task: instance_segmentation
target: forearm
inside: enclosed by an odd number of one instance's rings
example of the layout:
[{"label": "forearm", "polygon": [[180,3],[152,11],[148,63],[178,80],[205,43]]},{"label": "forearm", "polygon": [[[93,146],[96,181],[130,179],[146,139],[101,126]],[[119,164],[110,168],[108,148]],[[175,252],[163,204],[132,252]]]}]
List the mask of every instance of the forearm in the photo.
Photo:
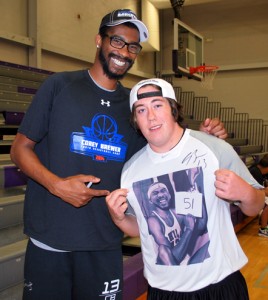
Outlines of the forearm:
[{"label": "forearm", "polygon": [[51,172],[42,164],[37,156],[33,150],[29,147],[18,148],[16,147],[12,147],[11,152],[11,158],[14,163],[20,168],[23,173],[29,177],[45,187],[49,190],[52,190],[54,185],[53,183],[61,179]]},{"label": "forearm", "polygon": [[240,201],[239,206],[243,213],[248,216],[254,216],[256,215],[263,209],[265,201],[265,195],[264,190],[258,190],[252,187],[250,188],[246,194],[245,198]]},{"label": "forearm", "polygon": [[129,236],[134,237],[140,236],[139,235],[139,230],[137,221],[135,217],[130,215],[125,215],[125,217],[121,220],[117,220],[113,218],[113,220],[117,227],[121,229],[121,231],[122,231]]}]

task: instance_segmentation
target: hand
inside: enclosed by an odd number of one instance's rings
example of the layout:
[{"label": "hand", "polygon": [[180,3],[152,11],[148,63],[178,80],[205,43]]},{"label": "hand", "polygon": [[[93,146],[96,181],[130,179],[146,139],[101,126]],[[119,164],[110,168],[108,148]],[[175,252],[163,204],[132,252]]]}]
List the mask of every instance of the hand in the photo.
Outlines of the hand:
[{"label": "hand", "polygon": [[248,183],[235,173],[229,170],[224,169],[220,169],[215,172],[216,178],[215,184],[216,190],[215,195],[225,200],[234,201],[242,200],[246,199],[249,192],[252,188]]},{"label": "hand", "polygon": [[107,196],[110,192],[107,190],[98,190],[86,187],[87,182],[97,183],[101,180],[95,176],[89,175],[77,175],[75,176],[71,176],[66,178],[60,179],[53,183],[52,187],[49,189],[51,193],[57,196],[66,202],[76,207],[81,207],[85,205],[95,197],[103,196]]},{"label": "hand", "polygon": [[228,135],[223,123],[217,118],[212,118],[214,119],[206,118],[201,124],[199,130],[215,136],[222,139],[226,139]]},{"label": "hand", "polygon": [[126,196],[127,198],[127,194],[128,190],[126,189],[117,189],[109,194],[106,198],[106,202],[111,216],[114,222],[117,223],[122,221],[125,217],[125,212],[128,206]]}]

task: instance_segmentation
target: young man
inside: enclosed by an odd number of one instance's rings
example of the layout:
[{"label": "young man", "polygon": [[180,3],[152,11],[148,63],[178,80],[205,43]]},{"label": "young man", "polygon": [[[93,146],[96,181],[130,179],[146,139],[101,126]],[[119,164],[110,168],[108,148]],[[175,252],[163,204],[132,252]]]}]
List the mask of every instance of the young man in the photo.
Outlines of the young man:
[{"label": "young man", "polygon": [[[264,204],[264,191],[256,189],[261,187],[252,177],[240,158],[229,144],[200,132],[185,129],[180,125],[182,120],[181,109],[176,100],[172,86],[164,80],[158,78],[141,81],[131,90],[130,103],[133,124],[140,130],[148,142],[146,146],[133,156],[124,166],[121,179],[122,188],[113,192],[105,198],[113,220],[120,229],[130,236],[140,236],[144,263],[144,273],[149,283],[148,300],[191,300],[228,300],[248,299],[247,285],[239,270],[246,264],[247,259],[238,242],[231,222],[229,202],[236,202],[246,215],[256,215]],[[166,212],[161,214],[161,221],[151,226],[151,219],[160,216],[160,210],[155,210],[155,202]],[[152,203],[152,192],[156,200]],[[170,215],[171,210],[176,217]],[[184,217],[187,221],[181,222]]]},{"label": "young man", "polygon": [[[135,132],[129,123],[129,91],[121,85],[119,81],[131,67],[142,47],[140,43],[148,39],[148,29],[130,10],[123,9],[107,14],[102,20],[95,39],[96,55],[94,64],[90,70],[58,73],[53,75],[41,86],[25,116],[11,149],[11,158],[29,178],[25,199],[24,214],[25,233],[30,237],[26,254],[24,299],[85,299],[89,300],[104,299],[120,300],[122,296],[122,260],[121,243],[123,234],[112,222],[105,203],[105,196],[120,185],[120,174],[125,161],[145,144],[144,139]],[[202,127],[221,137],[226,137],[225,131],[218,120],[207,119]]]},{"label": "young man", "polygon": [[259,183],[260,184],[264,186],[265,196],[266,196],[265,205],[260,215],[260,227],[258,233],[259,236],[268,237],[268,154],[265,154],[259,162],[250,167],[249,170],[252,175]]}]

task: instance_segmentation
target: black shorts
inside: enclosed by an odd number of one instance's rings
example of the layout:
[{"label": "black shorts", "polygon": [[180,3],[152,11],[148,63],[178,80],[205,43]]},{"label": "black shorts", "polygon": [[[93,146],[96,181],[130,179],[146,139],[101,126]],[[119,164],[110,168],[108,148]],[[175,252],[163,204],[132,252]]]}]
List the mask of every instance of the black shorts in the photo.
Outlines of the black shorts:
[{"label": "black shorts", "polygon": [[148,293],[147,300],[201,300],[249,300],[249,297],[246,283],[244,278],[242,274],[238,271],[230,275],[220,282],[209,286],[199,290],[191,292],[178,292],[162,290],[148,286]]},{"label": "black shorts", "polygon": [[98,300],[122,300],[122,284],[123,262],[121,249],[108,251],[87,251],[59,252],[49,251],[39,248],[29,241],[27,248],[25,260],[24,279],[25,277],[23,296],[23,300]]}]

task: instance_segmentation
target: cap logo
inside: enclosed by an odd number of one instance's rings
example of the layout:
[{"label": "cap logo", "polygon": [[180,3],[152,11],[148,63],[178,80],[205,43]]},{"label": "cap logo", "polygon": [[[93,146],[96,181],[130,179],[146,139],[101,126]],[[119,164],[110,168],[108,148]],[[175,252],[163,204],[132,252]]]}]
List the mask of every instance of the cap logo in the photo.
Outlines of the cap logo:
[{"label": "cap logo", "polygon": [[132,19],[137,19],[137,18],[134,14],[125,12],[118,12],[118,17],[128,17]]},{"label": "cap logo", "polygon": [[118,10],[115,10],[108,14],[103,17],[100,25],[99,30],[105,26],[115,26],[129,22],[134,24],[137,28],[139,32],[140,38],[140,42],[145,42],[148,38],[148,30],[145,24],[141,21],[140,21],[135,13],[128,9],[122,9]]},{"label": "cap logo", "polygon": [[142,86],[146,84],[154,84],[159,85],[159,80],[151,79],[145,79],[147,80],[143,80],[136,85],[140,86],[141,85]]}]

